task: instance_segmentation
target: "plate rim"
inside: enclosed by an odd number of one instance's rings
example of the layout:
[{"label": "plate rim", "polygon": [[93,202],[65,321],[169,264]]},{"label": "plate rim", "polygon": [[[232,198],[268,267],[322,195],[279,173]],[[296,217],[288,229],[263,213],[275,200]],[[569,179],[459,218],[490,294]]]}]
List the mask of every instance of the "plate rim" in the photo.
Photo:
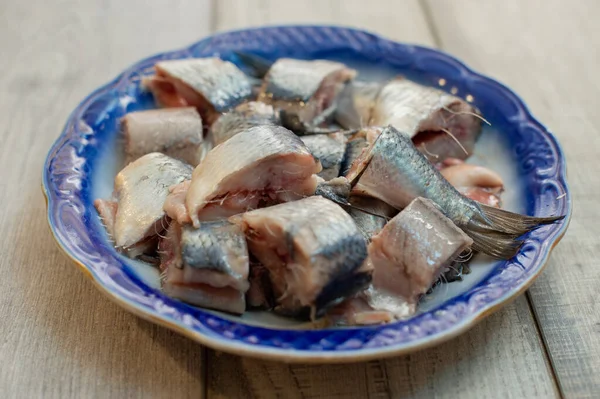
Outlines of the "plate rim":
[{"label": "plate rim", "polygon": [[[233,30],[210,35],[183,48],[154,54],[135,63],[107,83],[101,86],[84,98],[70,114],[62,131],[50,148],[44,163],[42,182],[42,191],[46,200],[46,216],[52,235],[60,249],[74,262],[87,278],[91,280],[98,289],[119,305],[140,317],[173,330],[211,348],[233,354],[257,358],[290,362],[315,363],[343,363],[364,361],[402,355],[434,346],[451,339],[469,330],[486,317],[514,300],[530,286],[546,267],[550,255],[565,233],[572,217],[572,198],[567,179],[566,160],[562,147],[550,130],[535,118],[523,100],[507,86],[495,79],[474,71],[467,65],[442,50],[391,40],[366,30],[336,25],[270,25],[252,28]],[[390,346],[382,346],[371,349],[365,348],[352,350],[312,351],[308,350],[275,348],[235,341],[226,341],[220,337],[213,337],[184,325],[164,315],[142,308],[110,288],[97,277],[91,267],[78,258],[58,236],[57,226],[53,222],[50,210],[53,205],[50,194],[49,164],[53,153],[65,136],[73,118],[95,98],[120,82],[126,74],[149,60],[169,54],[187,51],[208,44],[211,40],[228,35],[280,29],[316,29],[343,30],[368,35],[380,44],[384,43],[410,47],[420,51],[425,51],[440,55],[459,67],[470,75],[499,86],[514,97],[526,120],[537,125],[554,146],[557,152],[556,157],[560,164],[555,177],[563,184],[566,196],[566,215],[558,230],[544,240],[550,246],[532,262],[537,265],[534,272],[504,295],[491,301],[481,308],[458,321],[455,325],[444,331],[435,333],[432,337],[426,337]],[[271,330],[287,330],[272,327]]]}]

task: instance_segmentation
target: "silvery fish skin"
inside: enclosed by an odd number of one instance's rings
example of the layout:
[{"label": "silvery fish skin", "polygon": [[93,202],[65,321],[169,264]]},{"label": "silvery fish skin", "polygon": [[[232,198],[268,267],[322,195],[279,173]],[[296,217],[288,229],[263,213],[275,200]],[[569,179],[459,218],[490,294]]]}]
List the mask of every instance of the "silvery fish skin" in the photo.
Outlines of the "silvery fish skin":
[{"label": "silvery fish skin", "polygon": [[265,77],[273,63],[273,62],[258,55],[241,51],[235,50],[231,52],[238,58],[240,64],[247,68],[246,70],[248,74],[254,78],[258,79],[262,79]]},{"label": "silvery fish skin", "polygon": [[277,302],[275,310],[283,314],[298,315],[310,309],[311,318],[318,317],[331,305],[361,290],[370,280],[370,270],[357,274],[367,255],[365,241],[352,219],[341,207],[322,197],[316,196],[296,201],[256,210],[232,217],[230,220],[240,225],[246,234],[250,251],[269,271],[272,285]]},{"label": "silvery fish skin", "polygon": [[160,243],[162,288],[169,295],[195,305],[240,314],[245,311],[245,294],[248,289],[249,260],[246,242],[243,234],[239,227],[226,221],[203,222],[198,229],[188,225],[183,226],[173,221],[166,236]]},{"label": "silvery fish skin", "polygon": [[371,118],[371,114],[378,94],[383,84],[376,82],[366,82],[355,80],[348,83],[341,92],[338,98],[337,105],[334,117],[336,122],[343,127],[347,129],[359,129],[365,127],[369,122]]},{"label": "silvery fish skin", "polygon": [[133,161],[144,155],[153,152],[159,152],[195,166],[201,161],[203,153],[203,130],[202,121],[196,109],[191,107],[175,108],[137,111],[126,114],[122,121],[122,128],[125,139],[125,151],[129,162]]},{"label": "silvery fish skin", "polygon": [[232,63],[218,58],[194,58],[188,59],[161,61],[155,65],[156,75],[143,82],[153,93],[156,101],[161,105],[166,107],[195,106],[200,113],[204,121],[210,126],[218,117],[220,113],[225,112],[231,109],[250,98],[252,94],[252,80],[247,76]]},{"label": "silvery fish skin", "polygon": [[303,129],[303,125],[317,125],[325,121],[327,115],[332,114],[335,108],[335,101],[344,84],[356,76],[356,71],[347,67],[341,63],[323,60],[308,61],[295,59],[281,58],[274,63],[265,77],[258,99],[284,111],[289,116],[285,118],[288,125],[294,121],[297,129]]},{"label": "silvery fish skin", "polygon": [[472,201],[463,197],[458,191],[447,182],[435,168],[415,147],[407,134],[401,132],[391,126],[384,128],[377,139],[360,158],[354,162],[348,176],[349,181],[364,169],[355,189],[369,195],[377,198],[399,209],[403,209],[413,200],[418,197],[423,197],[432,199],[442,208],[447,216],[460,226],[467,225],[474,214],[481,212],[477,205]]},{"label": "silvery fish skin", "polygon": [[466,249],[472,245],[473,240],[441,213],[432,201],[422,198],[416,198],[402,211],[387,223],[379,233],[373,237],[368,247],[369,259],[374,266],[372,285],[365,293],[369,303],[375,309],[389,311],[399,318],[407,317],[414,313],[418,301],[421,295],[425,294],[436,281],[446,267]]},{"label": "silvery fish skin", "polygon": [[338,204],[347,204],[352,188],[349,181],[344,177],[337,177],[330,180],[325,181],[324,179],[320,178],[321,179],[318,183],[317,187],[315,191],[315,195],[321,196],[334,202]]},{"label": "silvery fish skin", "polygon": [[349,197],[349,202],[352,206],[346,209],[351,216],[368,243],[374,235],[378,234],[388,221],[398,213],[398,210],[390,205],[376,198],[365,196],[353,195]]},{"label": "silvery fish skin", "polygon": [[113,231],[113,236],[116,246],[120,248],[128,248],[149,237],[158,235],[166,226],[163,204],[169,193],[169,187],[191,177],[192,167],[180,161],[159,153],[150,153],[139,158],[120,171],[115,178],[114,195],[117,206]]},{"label": "silvery fish skin", "polygon": [[263,125],[280,125],[279,113],[275,112],[274,108],[270,105],[260,102],[250,101],[237,106],[235,109],[220,116],[210,129],[213,143],[215,145],[221,144],[237,134],[251,127]]},{"label": "silvery fish skin", "polygon": [[248,289],[248,253],[245,238],[239,227],[226,221],[203,222],[197,230],[189,225],[184,226],[181,239],[182,251],[182,257],[184,264],[194,268],[212,270],[231,277],[232,281],[229,285],[244,291]]},{"label": "silvery fish skin", "polygon": [[301,139],[315,158],[320,161],[323,169],[318,175],[324,179],[329,180],[338,177],[345,151],[347,138],[343,133],[339,132],[338,133],[310,135],[301,137]]},{"label": "silvery fish skin", "polygon": [[321,166],[298,137],[288,130],[279,126],[265,125],[250,128],[236,135],[211,150],[200,165],[194,170],[191,183],[186,196],[186,208],[194,225],[199,226],[200,220],[213,220],[228,217],[247,210],[275,203],[290,201],[314,194],[317,183],[317,175],[321,170]]},{"label": "silvery fish skin", "polygon": [[422,197],[432,200],[448,218],[467,233],[475,242],[473,248],[494,257],[506,259],[515,255],[522,244],[518,237],[542,224],[553,223],[563,217],[551,217],[541,218],[521,215],[479,204],[459,193],[416,148],[408,135],[388,125],[375,141],[353,164],[347,178],[352,182],[358,179],[358,183],[355,188],[356,192],[373,196],[399,209],[403,209],[415,198]]},{"label": "silvery fish skin", "polygon": [[[448,157],[464,159],[471,155],[476,141],[481,131],[481,120],[478,111],[462,99],[437,89],[421,85],[403,78],[399,78],[391,81],[382,88],[378,95],[373,108],[369,124],[379,126],[391,125],[410,136],[418,147],[432,162],[441,161]],[[462,145],[458,145],[444,130],[450,132]]]}]

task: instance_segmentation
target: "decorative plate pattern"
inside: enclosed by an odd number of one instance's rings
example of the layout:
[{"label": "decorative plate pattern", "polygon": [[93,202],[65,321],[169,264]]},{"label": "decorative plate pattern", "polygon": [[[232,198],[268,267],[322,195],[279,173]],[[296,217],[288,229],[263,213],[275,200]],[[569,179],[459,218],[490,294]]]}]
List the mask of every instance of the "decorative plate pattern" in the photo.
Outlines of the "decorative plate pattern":
[{"label": "decorative plate pattern", "polygon": [[[393,42],[362,31],[346,28],[322,26],[288,26],[262,28],[225,33],[207,38],[187,48],[150,57],[132,66],[111,82],[92,93],[71,114],[64,130],[48,154],[43,173],[43,188],[48,201],[48,220],[53,233],[62,249],[79,264],[99,287],[124,307],[143,317],[176,330],[214,348],[239,354],[293,361],[331,362],[364,360],[407,352],[449,339],[471,327],[475,322],[512,297],[524,291],[542,269],[552,248],[565,232],[571,209],[571,200],[566,181],[565,161],[561,149],[553,135],[531,115],[519,97],[503,85],[473,71],[452,57],[436,50]],[[562,214],[568,216],[563,222],[541,228],[529,234],[525,245],[514,259],[499,264],[493,272],[465,294],[450,299],[436,308],[408,320],[381,326],[357,328],[314,330],[289,330],[249,326],[173,300],[144,284],[115,253],[94,221],[96,217],[91,193],[93,169],[105,136],[131,104],[144,99],[139,83],[141,77],[148,74],[156,60],[216,56],[236,62],[232,50],[242,50],[273,59],[285,56],[300,58],[346,58],[391,69],[398,69],[419,75],[426,83],[435,84],[444,79],[444,87],[465,95],[470,94],[484,115],[492,119],[513,146],[521,176],[526,185],[527,213],[538,216]]]}]

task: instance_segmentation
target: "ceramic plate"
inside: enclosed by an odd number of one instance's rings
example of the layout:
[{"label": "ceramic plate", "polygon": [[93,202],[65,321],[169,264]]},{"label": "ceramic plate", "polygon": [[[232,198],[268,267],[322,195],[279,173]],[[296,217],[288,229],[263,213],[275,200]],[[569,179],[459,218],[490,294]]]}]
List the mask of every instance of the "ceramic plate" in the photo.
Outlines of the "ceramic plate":
[{"label": "ceramic plate", "polygon": [[[569,220],[571,199],[566,182],[565,159],[555,137],[531,115],[519,97],[503,85],[470,69],[452,57],[437,50],[393,42],[362,31],[347,28],[318,26],[285,26],[236,31],[212,36],[184,49],[157,55],[135,64],[111,82],[92,93],[73,111],[63,131],[48,154],[43,173],[43,188],[48,201],[48,221],[58,244],[101,289],[120,305],[142,317],[175,330],[210,347],[237,354],[288,361],[317,362],[338,362],[359,361],[395,355],[430,346],[460,334],[525,290],[541,272],[553,247],[565,232]],[[153,267],[124,258],[114,250],[93,206],[93,199],[110,197],[114,176],[122,166],[122,145],[117,122],[127,112],[154,107],[152,97],[140,89],[140,79],[152,72],[152,67],[157,60],[217,56],[240,65],[233,50],[253,53],[272,60],[282,57],[338,60],[358,69],[362,78],[381,80],[400,74],[457,95],[476,105],[492,125],[485,128],[470,162],[488,166],[500,173],[505,180],[504,204],[507,209],[538,216],[567,215],[564,221],[532,231],[517,256],[508,261],[493,261],[483,258],[474,259],[471,273],[461,282],[442,285],[424,299],[418,314],[411,319],[381,326],[326,329],[319,330],[262,312],[248,312],[242,317],[196,308],[164,296],[159,289],[158,273]]]}]

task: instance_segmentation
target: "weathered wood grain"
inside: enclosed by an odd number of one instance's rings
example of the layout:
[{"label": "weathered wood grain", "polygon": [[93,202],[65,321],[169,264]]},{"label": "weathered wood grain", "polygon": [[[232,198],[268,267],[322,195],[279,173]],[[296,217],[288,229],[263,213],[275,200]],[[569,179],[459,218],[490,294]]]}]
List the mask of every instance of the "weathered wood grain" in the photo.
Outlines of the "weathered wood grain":
[{"label": "weathered wood grain", "polygon": [[363,0],[330,0],[326,1],[314,0],[306,1],[278,0],[219,0],[216,5],[214,25],[217,31],[264,25],[294,24],[329,24],[355,27],[370,30],[391,38],[417,44],[432,45],[433,41],[420,5],[417,0],[411,0],[399,2],[392,0],[378,0],[367,2]]},{"label": "weathered wood grain", "polygon": [[60,252],[51,237],[46,221],[44,200],[40,189],[42,166],[48,149],[61,130],[71,110],[91,91],[140,58],[162,50],[184,45],[208,33],[210,9],[209,1],[183,1],[153,2],[150,7],[146,1],[27,1],[8,0],[0,2],[0,64],[3,72],[0,76],[0,205],[0,276],[0,396],[20,398],[45,397],[51,398],[134,397],[199,397],[203,392],[202,347],[172,332],[141,320],[118,307],[97,290]]},{"label": "weathered wood grain", "polygon": [[211,352],[208,359],[209,398],[245,397],[268,398],[387,398],[391,397],[430,398],[549,398],[558,396],[549,368],[546,363],[537,331],[532,322],[532,316],[525,298],[520,298],[515,303],[485,320],[469,332],[441,346],[409,355],[382,361],[355,364],[314,366],[279,363],[255,360]]},{"label": "weathered wood grain", "polygon": [[564,397],[597,398],[600,394],[600,303],[597,298],[600,275],[597,258],[600,247],[600,210],[597,204],[600,193],[597,162],[597,153],[600,146],[600,114],[598,110],[600,83],[597,70],[600,63],[600,55],[597,50],[600,44],[596,19],[600,14],[600,3],[592,0],[571,3],[558,0],[546,1],[505,1],[500,7],[491,2],[461,0],[449,2],[427,1],[443,47],[479,70],[500,79],[521,95],[535,115],[555,133],[564,148],[568,162],[570,188],[573,194],[575,211],[567,234],[554,251],[546,270],[528,293]]},{"label": "weathered wood grain", "polygon": [[[330,398],[397,397],[490,397],[554,397],[557,393],[526,298],[522,297],[502,311],[486,320],[467,334],[442,346],[396,359],[355,364],[324,366],[288,365],[243,358],[209,351],[208,366],[209,397],[221,398],[234,397]],[[434,46],[435,40],[429,29],[426,16],[417,2],[373,1],[367,4],[363,1],[320,1],[300,2],[258,1],[246,0],[242,1],[219,1],[215,13],[217,30],[230,29],[267,24],[296,23],[333,23],[361,27],[398,40]]]},{"label": "weathered wood grain", "polygon": [[[45,206],[39,187],[44,156],[73,107],[94,88],[112,78],[125,67],[148,54],[188,44],[213,30],[291,22],[343,24],[366,28],[395,39],[429,45],[439,44],[480,70],[492,74],[516,89],[561,139],[569,159],[571,187],[575,195],[577,211],[567,235],[552,256],[549,267],[529,293],[565,397],[596,397],[600,389],[597,373],[600,329],[594,291],[600,279],[593,256],[598,246],[598,181],[592,158],[600,143],[595,102],[600,86],[595,70],[598,64],[598,38],[593,16],[599,15],[597,3],[587,0],[574,7],[559,1],[504,2],[501,6],[474,1],[426,2],[428,13],[423,13],[417,1],[219,1],[215,10],[209,0],[158,2],[77,1],[65,0],[52,2],[7,0],[0,3],[1,88],[0,103],[0,230],[0,273],[0,391],[4,397],[198,397],[204,388],[202,348],[191,341],[136,318],[108,301],[66,260],[53,243],[45,222]],[[522,297],[466,334],[442,346],[395,359],[360,364],[328,366],[284,365],[209,352],[209,396],[216,397],[550,397],[558,395],[526,299]],[[425,21],[434,21],[434,36]]]}]

